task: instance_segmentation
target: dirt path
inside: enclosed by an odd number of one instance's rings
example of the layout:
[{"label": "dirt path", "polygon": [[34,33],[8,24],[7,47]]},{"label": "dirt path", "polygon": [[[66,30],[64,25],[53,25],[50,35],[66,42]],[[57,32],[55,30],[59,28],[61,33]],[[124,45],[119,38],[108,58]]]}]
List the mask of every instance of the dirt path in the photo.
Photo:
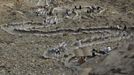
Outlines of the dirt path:
[{"label": "dirt path", "polygon": [[[38,34],[49,35],[54,34],[69,33],[74,33],[89,32],[96,32],[107,31],[111,32],[114,31],[118,31],[116,32],[120,31],[124,31],[123,30],[117,27],[103,27],[89,28],[84,28],[70,29],[60,29],[48,31],[44,31],[42,30],[43,31],[39,30],[45,26],[39,25],[29,25],[30,22],[24,22],[23,24],[21,23],[17,23],[9,25],[11,26],[7,25],[2,25],[1,28],[7,32],[11,34],[11,33],[14,34],[20,33],[23,34],[27,34],[25,33],[30,34]],[[133,31],[134,29],[134,27],[128,27],[127,30],[129,31]],[[32,24],[34,24],[33,22]],[[45,30],[45,28],[43,29]],[[35,29],[32,29],[33,28]]]}]

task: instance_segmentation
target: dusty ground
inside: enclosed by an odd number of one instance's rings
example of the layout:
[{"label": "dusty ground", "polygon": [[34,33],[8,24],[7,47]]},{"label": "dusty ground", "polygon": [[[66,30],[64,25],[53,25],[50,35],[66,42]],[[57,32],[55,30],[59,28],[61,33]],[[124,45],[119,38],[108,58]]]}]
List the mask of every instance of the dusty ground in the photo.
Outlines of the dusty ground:
[{"label": "dusty ground", "polygon": [[[73,34],[68,32],[64,32],[61,34],[53,33],[57,35],[54,35],[50,34],[50,36],[44,36],[44,34],[38,35],[33,34],[35,33],[17,33],[13,34],[9,33],[12,31],[5,30],[1,27],[0,30],[0,75],[78,75],[129,75],[133,75],[134,73],[134,39],[133,34],[134,36],[133,30],[121,31],[102,31],[96,30],[98,31],[81,32],[78,34]],[[63,22],[56,25],[41,29],[40,30],[48,31],[60,29],[64,29],[68,28],[69,29],[86,28],[111,26],[115,27],[119,26],[122,27],[126,25],[128,27],[133,27],[134,25],[134,1],[132,0],[83,0],[74,0],[74,2],[63,2],[60,4],[64,6],[83,5],[81,6],[88,5],[94,5],[94,4],[105,8],[104,12],[98,16],[90,16],[87,18],[83,18],[76,20],[66,20]],[[86,39],[88,40],[84,41],[83,40],[83,44],[89,44],[96,43],[90,48],[98,48],[96,49],[102,48],[107,46],[114,47],[113,51],[112,51],[107,55],[97,56],[93,58],[89,58],[86,62],[80,65],[75,68],[71,67],[67,67],[59,61],[50,59],[46,59],[42,58],[43,52],[50,48],[55,46],[60,43],[64,41],[70,44],[74,43],[77,39],[81,40]],[[20,3],[16,3],[16,1],[14,0],[0,0],[0,15],[1,19],[0,22],[1,26],[12,23],[15,22],[23,22],[28,21],[39,22],[43,20],[43,18],[41,17],[37,17],[35,14],[31,13],[31,7],[35,7],[36,3],[36,0],[32,1],[24,0],[20,0]],[[127,35],[123,36],[122,35],[126,33],[126,34]]]}]

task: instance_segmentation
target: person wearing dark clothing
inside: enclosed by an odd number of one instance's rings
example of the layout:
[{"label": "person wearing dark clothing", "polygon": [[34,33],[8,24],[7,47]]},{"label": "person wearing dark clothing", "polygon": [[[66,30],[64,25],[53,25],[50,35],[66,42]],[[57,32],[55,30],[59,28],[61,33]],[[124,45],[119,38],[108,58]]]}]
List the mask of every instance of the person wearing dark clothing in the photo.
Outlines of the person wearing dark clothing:
[{"label": "person wearing dark clothing", "polygon": [[49,15],[51,16],[52,15],[52,11],[50,11],[46,14]]},{"label": "person wearing dark clothing", "polygon": [[96,50],[94,48],[92,51],[92,55],[93,57],[96,56]]},{"label": "person wearing dark clothing", "polygon": [[79,9],[82,9],[81,5],[80,4]]},{"label": "person wearing dark clothing", "polygon": [[124,32],[127,28],[125,24],[123,30]]},{"label": "person wearing dark clothing", "polygon": [[96,9],[99,10],[102,8],[98,6]]},{"label": "person wearing dark clothing", "polygon": [[104,55],[105,54],[107,53],[104,51],[99,51],[99,53]]},{"label": "person wearing dark clothing", "polygon": [[89,10],[87,10],[87,13],[89,13]]},{"label": "person wearing dark clothing", "polygon": [[76,5],[75,8],[76,9],[77,9]]}]

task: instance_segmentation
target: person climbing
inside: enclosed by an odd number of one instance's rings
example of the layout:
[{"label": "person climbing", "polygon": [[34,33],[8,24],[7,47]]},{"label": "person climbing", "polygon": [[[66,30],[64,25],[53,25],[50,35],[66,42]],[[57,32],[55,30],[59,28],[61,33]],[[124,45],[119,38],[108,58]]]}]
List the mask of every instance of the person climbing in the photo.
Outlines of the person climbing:
[{"label": "person climbing", "polygon": [[46,14],[50,16],[52,15],[52,11],[50,11]]},{"label": "person climbing", "polygon": [[96,50],[94,49],[92,49],[92,57],[95,57],[96,55]]},{"label": "person climbing", "polygon": [[87,13],[91,13],[91,10],[87,10]]},{"label": "person climbing", "polygon": [[89,13],[89,10],[87,10],[87,13]]},{"label": "person climbing", "polygon": [[95,6],[91,6],[91,9],[95,10]]},{"label": "person climbing", "polygon": [[124,25],[123,30],[124,31],[128,28],[126,27],[128,26]]},{"label": "person climbing", "polygon": [[99,10],[102,8],[98,6],[97,7],[96,9]]},{"label": "person climbing", "polygon": [[82,9],[81,5],[79,5],[79,9]]},{"label": "person climbing", "polygon": [[65,14],[65,16],[70,16],[70,10],[68,9],[66,9]]},{"label": "person climbing", "polygon": [[76,5],[75,8],[76,9],[77,9]]}]

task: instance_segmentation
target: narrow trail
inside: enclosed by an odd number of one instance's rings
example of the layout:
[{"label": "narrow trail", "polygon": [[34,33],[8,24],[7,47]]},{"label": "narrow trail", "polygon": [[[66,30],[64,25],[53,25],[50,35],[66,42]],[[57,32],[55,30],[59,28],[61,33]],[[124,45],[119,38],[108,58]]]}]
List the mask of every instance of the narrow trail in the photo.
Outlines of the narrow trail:
[{"label": "narrow trail", "polygon": [[[53,34],[68,33],[73,33],[88,32],[92,32],[107,31],[111,31],[109,32],[116,31],[123,31],[123,28],[113,27],[106,27],[108,26],[104,27],[100,27],[88,28],[80,28],[74,29],[70,28],[53,30],[47,31],[42,31],[46,29],[45,28],[42,24],[43,23],[36,23],[29,21],[25,21],[27,22],[20,22],[14,23],[7,25],[9,24],[3,25],[1,25],[1,29],[2,29],[7,32],[11,34],[11,33],[15,35],[16,34],[18,33],[23,34],[42,34],[46,35],[44,34],[48,35],[51,34],[49,35]],[[125,30],[132,32],[134,31],[134,27],[127,27],[127,29]],[[32,29],[33,28],[35,29]]]},{"label": "narrow trail", "polygon": [[[22,33],[29,33],[42,34],[52,34],[65,33],[74,33],[85,32],[98,31],[121,31],[123,30],[115,27],[103,27],[101,28],[85,28],[71,29],[62,29],[47,31],[33,30],[19,29],[14,29],[15,32]],[[133,30],[133,27],[131,27],[127,29],[131,30],[129,29]]]},{"label": "narrow trail", "polygon": [[[69,28],[71,29],[67,28],[69,29],[60,29],[48,31],[40,31],[42,30],[36,29],[37,26],[38,27],[42,27],[43,28],[42,24],[39,23],[27,22],[22,23],[24,24],[20,23],[15,23],[8,25],[2,25],[1,27],[2,29],[8,31],[6,32],[11,32],[15,33],[13,32],[18,33],[30,33],[34,34],[32,33],[37,34],[51,34],[66,33],[75,33],[84,32],[99,31],[123,31],[123,29],[122,28],[114,27],[102,27],[88,28],[79,28],[75,29]],[[130,31],[134,30],[134,27],[129,27],[126,29]],[[35,29],[32,29],[34,26],[35,28]],[[45,28],[43,29],[45,30]]]}]

